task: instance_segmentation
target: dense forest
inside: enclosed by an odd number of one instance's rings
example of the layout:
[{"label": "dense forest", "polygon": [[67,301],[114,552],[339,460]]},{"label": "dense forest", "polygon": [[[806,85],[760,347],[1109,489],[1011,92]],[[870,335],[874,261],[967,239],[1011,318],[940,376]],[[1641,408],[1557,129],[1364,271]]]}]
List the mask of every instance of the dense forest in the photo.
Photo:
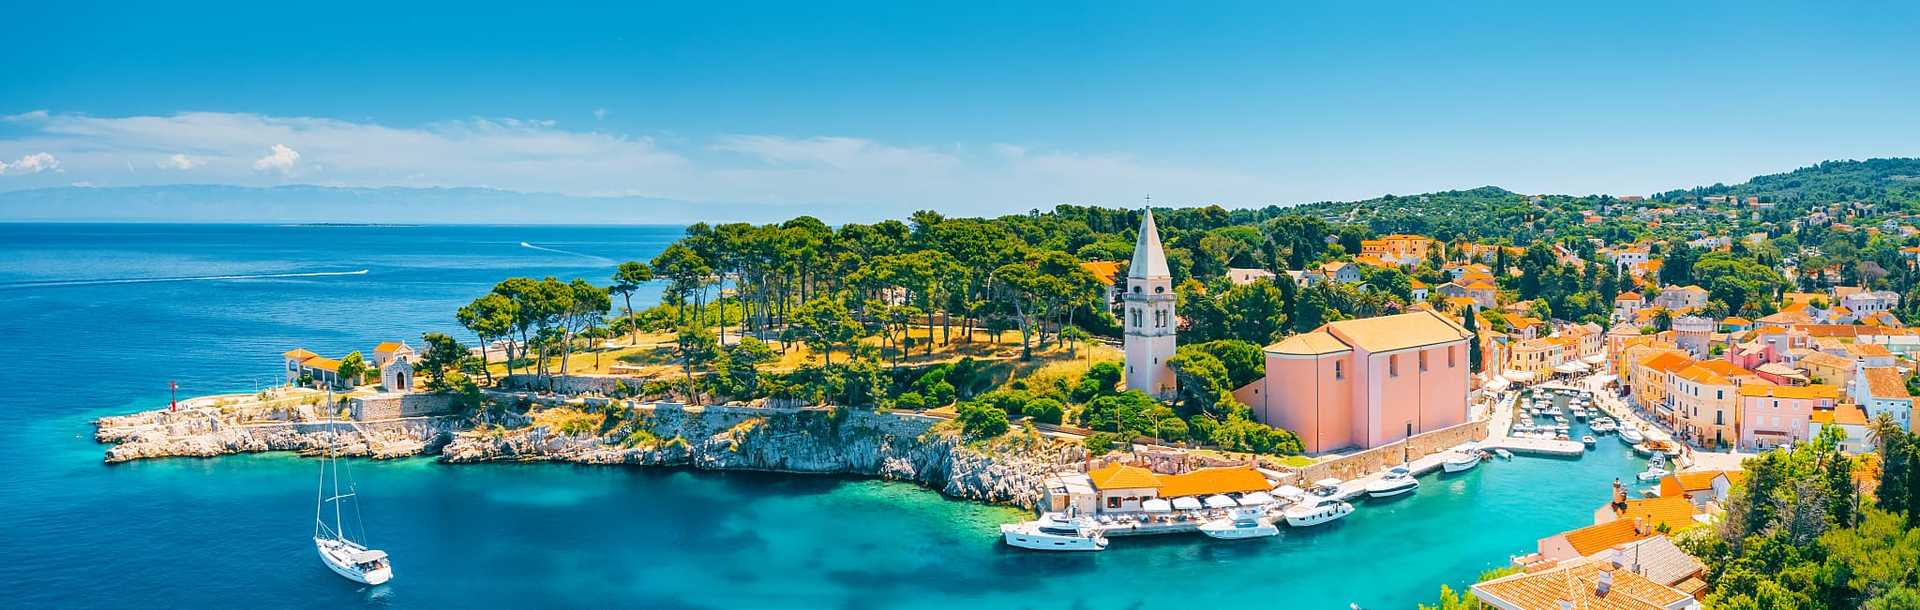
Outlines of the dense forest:
[{"label": "dense forest", "polygon": [[1730,186],[1719,184],[1658,194],[1655,198],[1668,201],[1681,201],[1716,195],[1750,196],[1777,203],[1812,205],[1851,201],[1889,205],[1897,209],[1920,210],[1920,158],[1889,158],[1860,161],[1829,161],[1785,173],[1758,176],[1745,183]]}]

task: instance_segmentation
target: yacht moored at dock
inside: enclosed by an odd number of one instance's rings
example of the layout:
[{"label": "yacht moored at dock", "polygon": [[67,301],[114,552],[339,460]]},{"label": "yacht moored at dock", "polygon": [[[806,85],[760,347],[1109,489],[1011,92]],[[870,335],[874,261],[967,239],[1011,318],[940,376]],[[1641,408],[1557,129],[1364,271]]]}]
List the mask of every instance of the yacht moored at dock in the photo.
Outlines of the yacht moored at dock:
[{"label": "yacht moored at dock", "polygon": [[1256,507],[1243,507],[1232,511],[1229,517],[1208,522],[1199,526],[1199,531],[1205,535],[1213,538],[1233,540],[1276,536],[1280,532],[1267,516],[1264,508]]},{"label": "yacht moored at dock", "polygon": [[1354,507],[1348,502],[1330,498],[1316,499],[1310,498],[1285,510],[1283,516],[1289,525],[1296,527],[1307,527],[1327,523],[1346,516],[1354,511]]},{"label": "yacht moored at dock", "polygon": [[1046,513],[1036,520],[1015,524],[1006,524],[1001,526],[1004,540],[1009,546],[1037,550],[1064,551],[1098,551],[1106,548],[1109,542],[1093,522],[1084,518],[1072,518],[1056,513]]},{"label": "yacht moored at dock", "polygon": [[1365,490],[1369,497],[1376,498],[1386,498],[1411,492],[1419,487],[1419,483],[1405,466],[1398,466],[1391,469],[1381,478],[1366,485]]}]

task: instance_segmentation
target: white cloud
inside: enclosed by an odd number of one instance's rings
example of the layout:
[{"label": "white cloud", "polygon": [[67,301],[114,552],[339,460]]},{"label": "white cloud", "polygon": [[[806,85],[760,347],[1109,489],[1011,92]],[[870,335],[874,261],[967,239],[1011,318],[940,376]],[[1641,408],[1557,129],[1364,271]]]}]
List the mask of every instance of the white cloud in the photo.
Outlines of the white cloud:
[{"label": "white cloud", "polygon": [[122,186],[177,183],[190,168],[193,182],[253,186],[283,185],[290,177],[331,186],[483,187],[580,195],[638,195],[703,202],[796,204],[830,217],[838,204],[866,210],[939,208],[958,213],[1003,213],[1068,202],[1134,205],[1145,192],[1173,203],[1267,203],[1277,178],[1170,166],[1125,154],[1049,150],[1012,143],[903,144],[850,136],[723,135],[706,139],[677,136],[665,140],[594,130],[567,129],[550,120],[475,118],[401,127],[324,118],[204,112],[154,116],[103,117],[38,111],[0,118],[10,135],[0,137],[0,159],[38,152],[49,156],[34,167],[57,167],[70,176],[55,183],[43,176],[6,181],[5,188],[66,185],[72,179]]},{"label": "white cloud", "polygon": [[290,172],[301,157],[300,153],[289,147],[282,144],[273,144],[270,153],[254,161],[252,166],[255,171],[277,171],[284,174]]},{"label": "white cloud", "polygon": [[164,169],[189,170],[204,165],[205,161],[182,154],[176,153],[156,163],[156,166]]},{"label": "white cloud", "polygon": [[815,165],[844,170],[857,169],[894,169],[938,170],[958,165],[959,160],[954,156],[925,149],[890,146],[864,139],[847,137],[817,137],[800,139],[763,135],[730,135],[719,138],[712,148],[716,150],[745,154],[776,165]]},{"label": "white cloud", "polygon": [[17,175],[36,174],[45,171],[59,171],[62,163],[52,154],[41,152],[26,155],[11,163],[0,161],[0,175]]},{"label": "white cloud", "polygon": [[592,111],[592,113],[596,120],[603,120],[608,114],[608,110],[605,108],[597,108]]}]

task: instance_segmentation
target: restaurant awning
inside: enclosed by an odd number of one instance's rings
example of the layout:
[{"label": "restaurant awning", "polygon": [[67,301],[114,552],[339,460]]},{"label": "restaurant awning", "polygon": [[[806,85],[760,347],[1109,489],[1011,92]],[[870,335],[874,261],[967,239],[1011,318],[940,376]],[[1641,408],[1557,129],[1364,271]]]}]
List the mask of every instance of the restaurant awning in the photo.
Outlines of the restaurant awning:
[{"label": "restaurant awning", "polygon": [[1532,380],[1535,376],[1534,372],[1524,371],[1509,371],[1501,375],[1514,383],[1524,383]]},{"label": "restaurant awning", "polygon": [[1569,374],[1583,372],[1589,368],[1585,363],[1574,361],[1561,364],[1555,367],[1556,372]]},{"label": "restaurant awning", "polygon": [[1243,495],[1238,501],[1241,506],[1260,506],[1273,503],[1276,498],[1265,492],[1255,492]]},{"label": "restaurant awning", "polygon": [[1485,388],[1496,391],[1502,390],[1510,386],[1512,382],[1503,376],[1496,376],[1484,385]]},{"label": "restaurant awning", "polygon": [[1223,495],[1215,495],[1207,497],[1204,502],[1207,508],[1231,508],[1239,505],[1233,498]]},{"label": "restaurant awning", "polygon": [[1172,511],[1172,505],[1169,501],[1159,498],[1153,498],[1142,503],[1142,507],[1145,512],[1154,513],[1164,513]]},{"label": "restaurant awning", "polygon": [[1595,365],[1600,364],[1606,361],[1606,356],[1602,354],[1594,354],[1582,358],[1581,360],[1585,363]]},{"label": "restaurant awning", "polygon": [[1182,497],[1172,500],[1171,505],[1173,508],[1183,510],[1196,510],[1204,507],[1199,499],[1191,497]]}]

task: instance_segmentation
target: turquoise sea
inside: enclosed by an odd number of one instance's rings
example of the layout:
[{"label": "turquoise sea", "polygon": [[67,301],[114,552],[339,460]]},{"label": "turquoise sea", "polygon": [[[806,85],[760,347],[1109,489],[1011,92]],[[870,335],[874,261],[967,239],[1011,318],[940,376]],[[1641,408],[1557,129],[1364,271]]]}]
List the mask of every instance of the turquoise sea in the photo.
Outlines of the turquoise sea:
[{"label": "turquoise sea", "polygon": [[[997,524],[1021,518],[1019,511],[954,501],[910,485],[828,477],[560,465],[440,465],[429,459],[355,463],[371,542],[395,556],[396,580],[371,590],[346,582],[319,564],[310,542],[316,462],[278,454],[103,465],[88,422],[93,417],[164,406],[170,379],[179,382],[183,396],[253,388],[274,381],[280,352],[300,345],[331,355],[437,329],[470,340],[452,321],[452,310],[510,274],[604,279],[618,260],[650,258],[680,234],[673,227],[404,227],[0,224],[0,521],[0,598],[8,607],[489,608],[499,607],[806,608],[1102,608],[1408,608],[1532,548],[1536,538],[1588,523],[1614,477],[1628,477],[1643,464],[1610,436],[1581,460],[1518,458],[1456,476],[1430,475],[1412,497],[1360,504],[1361,511],[1334,525],[1266,540],[1228,543],[1192,537],[1119,538],[1102,554],[1053,555],[1010,550],[997,543]],[[366,274],[259,277],[359,271]]]}]

